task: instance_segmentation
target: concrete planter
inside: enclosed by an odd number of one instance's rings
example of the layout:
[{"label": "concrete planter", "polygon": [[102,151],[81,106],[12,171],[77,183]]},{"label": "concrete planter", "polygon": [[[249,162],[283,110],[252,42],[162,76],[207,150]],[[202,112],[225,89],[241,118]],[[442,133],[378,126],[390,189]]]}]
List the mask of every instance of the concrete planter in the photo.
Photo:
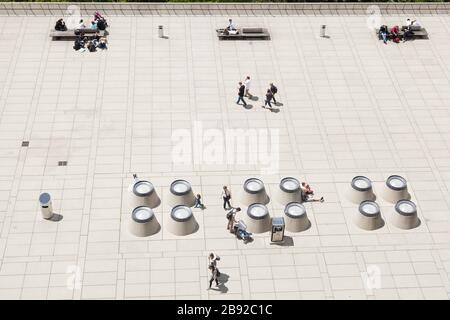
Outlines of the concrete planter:
[{"label": "concrete planter", "polygon": [[384,221],[381,216],[380,209],[377,203],[373,201],[367,200],[369,201],[363,201],[359,206],[358,212],[354,218],[354,222],[359,228],[370,231],[378,229],[384,226]]},{"label": "concrete planter", "polygon": [[192,211],[190,207],[182,205],[179,205],[172,208],[169,219],[167,221],[167,230],[173,234],[179,236],[185,236],[193,233],[197,231],[198,227],[197,221],[195,219]]},{"label": "concrete planter", "polygon": [[244,217],[244,221],[248,228],[248,231],[254,233],[262,233],[270,231],[271,227],[271,220],[268,209],[264,204],[258,203],[254,203],[249,206],[247,210],[247,215]]},{"label": "concrete planter", "polygon": [[401,229],[405,229],[406,230],[415,228],[420,225],[420,221],[417,215],[417,210],[416,206],[412,201],[408,200],[399,200],[395,206],[393,214],[391,216],[391,221],[393,225]]},{"label": "concrete planter", "polygon": [[352,180],[349,188],[347,192],[347,199],[354,203],[359,204],[364,201],[368,201],[368,200],[372,201],[376,198],[373,192],[372,183],[370,179],[364,176],[355,176]]},{"label": "concrete planter", "polygon": [[294,202],[302,202],[302,195],[300,182],[296,179],[292,177],[286,177],[281,180],[279,185],[277,189],[275,190],[274,195],[277,202],[285,206],[289,203]]},{"label": "concrete planter", "polygon": [[284,215],[286,230],[292,232],[299,232],[304,231],[310,228],[311,224],[307,216],[307,213],[305,208],[301,203],[297,202],[292,202],[287,204],[284,210]]},{"label": "concrete planter", "polygon": [[159,197],[156,192],[153,185],[149,181],[141,180],[136,180],[130,185],[129,190],[129,205],[134,208],[141,206],[147,206],[145,207],[155,208],[159,206],[161,202]]},{"label": "concrete planter", "polygon": [[403,199],[409,200],[410,196],[407,189],[407,184],[406,179],[400,176],[396,175],[392,175],[387,178],[385,185],[383,189],[382,196],[385,200],[392,203],[396,203],[400,200],[405,200]]},{"label": "concrete planter", "polygon": [[133,211],[129,220],[128,229],[130,233],[138,237],[144,237],[152,235],[157,233],[160,229],[160,225],[155,216],[152,209],[150,207],[140,206],[141,207],[136,207]]},{"label": "concrete planter", "polygon": [[250,178],[245,181],[239,198],[241,203],[246,206],[250,206],[252,204],[257,203],[266,204],[269,202],[269,198],[266,192],[264,184],[260,179],[254,178]]},{"label": "concrete planter", "polygon": [[183,206],[191,207],[195,205],[195,197],[191,185],[188,181],[184,180],[176,180],[171,183],[167,199],[167,204],[173,207],[180,205],[185,205]]}]

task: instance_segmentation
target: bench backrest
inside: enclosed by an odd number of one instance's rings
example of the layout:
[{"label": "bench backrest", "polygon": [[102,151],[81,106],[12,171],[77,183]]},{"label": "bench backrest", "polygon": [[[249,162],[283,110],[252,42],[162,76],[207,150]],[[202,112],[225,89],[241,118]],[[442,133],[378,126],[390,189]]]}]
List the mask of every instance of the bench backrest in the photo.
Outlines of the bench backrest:
[{"label": "bench backrest", "polygon": [[265,30],[262,28],[243,28],[242,31],[244,33],[265,33]]}]

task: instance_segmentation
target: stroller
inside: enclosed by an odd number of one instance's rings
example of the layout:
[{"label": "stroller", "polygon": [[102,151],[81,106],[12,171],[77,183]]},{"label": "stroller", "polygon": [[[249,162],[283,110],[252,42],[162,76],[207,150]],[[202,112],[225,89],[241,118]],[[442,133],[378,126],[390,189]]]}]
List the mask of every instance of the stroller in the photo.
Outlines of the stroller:
[{"label": "stroller", "polygon": [[234,225],[234,232],[236,236],[238,239],[242,239],[245,243],[251,240],[252,233],[250,233],[246,231],[247,227],[243,221],[241,220]]}]

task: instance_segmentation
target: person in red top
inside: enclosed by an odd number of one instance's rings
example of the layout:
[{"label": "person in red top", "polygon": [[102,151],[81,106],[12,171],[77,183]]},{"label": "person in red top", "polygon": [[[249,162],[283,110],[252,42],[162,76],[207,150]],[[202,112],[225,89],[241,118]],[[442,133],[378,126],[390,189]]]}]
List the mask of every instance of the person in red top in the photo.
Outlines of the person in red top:
[{"label": "person in red top", "polygon": [[393,26],[390,30],[391,35],[392,34],[394,38],[399,36],[399,34],[400,30],[398,25]]}]

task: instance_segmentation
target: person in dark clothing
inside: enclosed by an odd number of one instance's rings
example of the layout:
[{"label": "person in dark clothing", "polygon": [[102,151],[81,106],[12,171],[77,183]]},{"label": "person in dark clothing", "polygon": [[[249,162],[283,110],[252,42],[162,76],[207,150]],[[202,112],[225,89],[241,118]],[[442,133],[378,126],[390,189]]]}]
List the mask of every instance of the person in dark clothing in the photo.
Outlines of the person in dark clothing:
[{"label": "person in dark clothing", "polygon": [[224,210],[226,210],[232,208],[230,201],[231,199],[231,193],[227,186],[223,186],[222,196],[223,200],[223,206]]},{"label": "person in dark clothing", "polygon": [[58,31],[67,31],[67,26],[66,26],[64,21],[62,18],[58,20],[55,25],[55,30]]},{"label": "person in dark clothing", "polygon": [[270,110],[271,109],[273,108],[271,104],[271,100],[273,99],[273,95],[270,89],[268,89],[266,95],[265,103],[264,106],[261,107],[265,108],[268,104],[269,106]]},{"label": "person in dark clothing", "polygon": [[387,26],[386,25],[382,25],[379,30],[379,39],[382,39],[385,44],[387,44],[387,38],[389,34],[389,31]]},{"label": "person in dark clothing", "polygon": [[270,90],[272,94],[272,98],[275,104],[277,103],[275,97],[276,92],[277,94],[277,87],[272,83],[270,83]]},{"label": "person in dark clothing", "polygon": [[82,48],[83,48],[81,41],[78,41],[76,39],[73,47],[73,49],[77,51],[81,49]]},{"label": "person in dark clothing", "polygon": [[197,194],[195,201],[194,209],[195,208],[201,208],[203,211],[204,207],[204,206],[201,201],[201,195],[199,194]]},{"label": "person in dark clothing", "polygon": [[89,41],[87,45],[88,50],[91,52],[96,52],[96,47],[94,43],[95,42]]},{"label": "person in dark clothing", "polygon": [[79,50],[83,48],[85,48],[85,44],[86,38],[80,35],[77,35],[73,48],[75,50]]},{"label": "person in dark clothing", "polygon": [[237,100],[236,104],[239,104],[240,101],[242,101],[244,106],[248,105],[247,104],[244,99],[245,89],[245,84],[244,86],[242,82],[239,82],[238,96],[238,100]]},{"label": "person in dark clothing", "polygon": [[209,290],[211,287],[213,282],[214,282],[215,280],[216,286],[220,286],[219,285],[218,277],[219,279],[218,270],[217,268],[216,268],[212,265],[211,264],[208,268],[210,271],[211,269],[211,277],[209,281]]},{"label": "person in dark clothing", "polygon": [[411,26],[408,26],[408,27],[404,29],[403,38],[403,42],[407,42],[405,41],[412,39],[414,37],[414,33],[411,29]]},{"label": "person in dark clothing", "polygon": [[105,30],[108,25],[105,19],[103,17],[102,19],[98,19],[97,22],[97,26],[98,30]]}]

